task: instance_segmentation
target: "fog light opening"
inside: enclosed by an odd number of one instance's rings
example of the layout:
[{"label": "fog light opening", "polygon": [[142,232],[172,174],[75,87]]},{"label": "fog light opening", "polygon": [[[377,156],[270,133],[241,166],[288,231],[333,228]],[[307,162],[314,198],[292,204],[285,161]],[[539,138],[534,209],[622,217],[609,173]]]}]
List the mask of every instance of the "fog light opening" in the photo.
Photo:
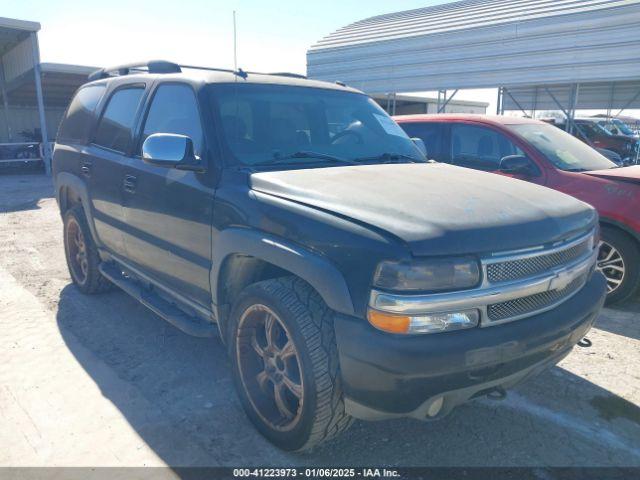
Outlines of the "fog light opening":
[{"label": "fog light opening", "polygon": [[487,393],[487,398],[488,398],[495,401],[501,401],[507,398],[507,393],[503,388],[498,386],[493,389]]},{"label": "fog light opening", "polygon": [[441,410],[444,402],[444,398],[441,396],[435,399],[429,406],[427,410],[427,416],[432,418],[438,415],[438,414]]}]

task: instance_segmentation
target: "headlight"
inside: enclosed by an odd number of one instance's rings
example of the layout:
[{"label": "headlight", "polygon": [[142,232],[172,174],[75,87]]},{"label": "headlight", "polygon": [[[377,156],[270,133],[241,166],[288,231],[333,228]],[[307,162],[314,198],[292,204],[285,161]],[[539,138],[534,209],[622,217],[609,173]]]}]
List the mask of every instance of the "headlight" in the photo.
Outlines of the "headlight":
[{"label": "headlight", "polygon": [[411,316],[392,314],[380,311],[369,309],[367,315],[369,322],[378,329],[391,333],[406,334],[414,334],[437,333],[477,327],[479,321],[480,315],[479,311],[474,309],[457,312],[441,313],[430,313],[411,315]]},{"label": "headlight", "polygon": [[380,263],[376,270],[373,282],[375,286],[388,290],[401,291],[447,291],[471,288],[477,285],[480,281],[480,270],[477,260],[471,257],[458,257],[454,258],[437,258],[407,262],[394,262],[388,261]]}]

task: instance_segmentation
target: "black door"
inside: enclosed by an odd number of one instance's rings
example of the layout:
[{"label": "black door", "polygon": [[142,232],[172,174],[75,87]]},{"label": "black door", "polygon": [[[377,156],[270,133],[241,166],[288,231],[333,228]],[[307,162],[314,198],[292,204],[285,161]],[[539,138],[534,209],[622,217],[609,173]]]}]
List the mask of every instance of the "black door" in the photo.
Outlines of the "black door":
[{"label": "black door", "polygon": [[122,231],[125,227],[122,191],[125,165],[127,161],[126,153],[130,147],[132,139],[132,130],[145,90],[144,85],[119,88],[110,97],[97,126],[92,143],[87,147],[81,167],[84,175],[89,179],[94,222],[99,240],[110,252],[120,256],[125,254]]},{"label": "black door", "polygon": [[207,174],[177,170],[150,165],[142,161],[140,153],[142,144],[149,135],[156,133],[170,133],[186,135],[192,139],[196,155],[201,157],[204,151],[203,131],[195,92],[188,84],[164,83],[156,88],[142,126],[142,133],[135,155],[129,159],[125,173],[124,200],[127,228],[125,232],[125,244],[128,259],[139,269],[161,285],[202,306],[209,308],[211,304],[209,277],[211,265],[211,226],[214,190],[207,182]]}]

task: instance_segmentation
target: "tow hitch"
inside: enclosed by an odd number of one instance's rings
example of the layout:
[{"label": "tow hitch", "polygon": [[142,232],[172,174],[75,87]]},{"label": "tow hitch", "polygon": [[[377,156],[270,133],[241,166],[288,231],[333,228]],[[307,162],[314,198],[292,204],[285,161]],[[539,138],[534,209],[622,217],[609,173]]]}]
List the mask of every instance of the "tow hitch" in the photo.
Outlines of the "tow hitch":
[{"label": "tow hitch", "polygon": [[586,337],[582,339],[577,343],[577,346],[584,348],[588,348],[592,346],[592,342],[587,338]]}]

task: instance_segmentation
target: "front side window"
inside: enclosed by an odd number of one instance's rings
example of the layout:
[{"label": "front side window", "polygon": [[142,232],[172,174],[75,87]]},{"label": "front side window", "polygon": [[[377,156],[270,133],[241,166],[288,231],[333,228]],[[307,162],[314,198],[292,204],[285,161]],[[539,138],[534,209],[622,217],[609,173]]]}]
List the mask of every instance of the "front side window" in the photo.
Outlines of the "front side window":
[{"label": "front side window", "polygon": [[159,86],[153,98],[144,126],[141,145],[150,134],[162,133],[178,134],[188,136],[193,142],[195,155],[201,155],[203,136],[201,122],[196,98],[193,91],[188,85],[174,84],[168,84]]},{"label": "front side window", "polygon": [[413,138],[418,137],[424,142],[427,152],[427,158],[442,161],[446,161],[442,146],[444,142],[445,129],[445,125],[439,123],[429,122],[420,123],[418,122],[407,122],[400,125],[408,135]]},{"label": "front side window", "polygon": [[129,147],[132,137],[132,129],[135,119],[144,91],[144,87],[135,87],[131,88],[123,88],[116,90],[109,100],[108,104],[97,128],[94,140],[95,144],[120,152],[125,152]]},{"label": "front side window", "polygon": [[93,115],[96,107],[103,95],[106,89],[106,85],[89,85],[82,88],[76,93],[67,110],[65,117],[60,126],[58,134],[58,139],[62,140],[79,141],[86,141],[93,121]]},{"label": "front side window", "polygon": [[372,100],[362,94],[326,89],[277,85],[243,84],[211,85],[212,101],[219,114],[226,143],[237,162],[247,165],[294,164],[306,164],[322,162],[341,163],[360,163],[390,161],[425,161],[423,156],[400,127]]},{"label": "front side window", "polygon": [[499,132],[485,127],[463,124],[453,124],[451,134],[451,163],[459,166],[487,171],[494,171],[499,170],[502,158],[512,155],[526,155],[504,135]]},{"label": "front side window", "polygon": [[516,124],[506,126],[536,148],[556,167],[562,170],[579,172],[615,168],[616,165],[585,143],[552,125],[551,124]]}]

